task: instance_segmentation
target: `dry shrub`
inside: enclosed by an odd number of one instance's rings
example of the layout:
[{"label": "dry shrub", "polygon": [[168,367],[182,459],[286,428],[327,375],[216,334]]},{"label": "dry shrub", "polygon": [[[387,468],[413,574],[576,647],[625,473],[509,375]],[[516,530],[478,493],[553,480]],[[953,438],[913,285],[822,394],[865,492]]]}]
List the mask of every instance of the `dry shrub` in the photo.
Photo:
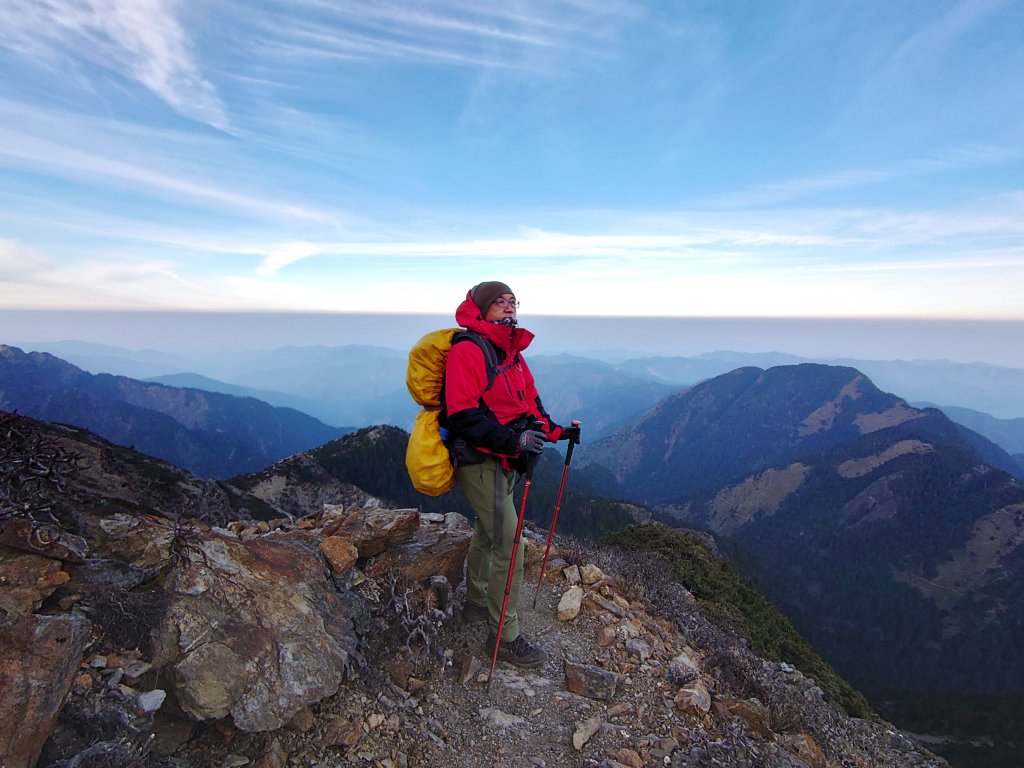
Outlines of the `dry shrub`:
[{"label": "dry shrub", "polygon": [[165,592],[159,587],[127,591],[121,590],[111,590],[97,595],[87,607],[90,617],[106,639],[116,647],[122,649],[137,648],[147,655],[151,650],[151,640],[154,630],[160,625],[167,613],[169,601]]}]

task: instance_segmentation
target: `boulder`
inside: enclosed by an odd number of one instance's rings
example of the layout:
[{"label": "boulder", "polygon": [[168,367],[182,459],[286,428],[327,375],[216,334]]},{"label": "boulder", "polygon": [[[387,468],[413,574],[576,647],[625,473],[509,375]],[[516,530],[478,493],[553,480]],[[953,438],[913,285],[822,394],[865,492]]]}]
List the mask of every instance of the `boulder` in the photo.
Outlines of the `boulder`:
[{"label": "boulder", "polygon": [[571,565],[563,569],[562,573],[568,583],[572,585],[579,584],[581,580],[580,571],[579,567],[576,565]]},{"label": "boulder", "polygon": [[42,555],[10,548],[0,544],[0,609],[13,613],[31,613],[60,586],[69,581],[69,575],[63,569],[60,561]]},{"label": "boulder", "polygon": [[0,764],[6,768],[29,768],[35,764],[46,741],[54,727],[65,697],[73,682],[89,639],[89,623],[83,619],[71,616],[45,616],[9,614],[0,619],[0,690],[6,693],[0,697]]},{"label": "boulder", "polygon": [[134,552],[146,563],[163,551],[171,553],[164,561],[171,568],[165,580],[169,603],[167,614],[153,638],[154,665],[166,668],[175,698],[182,711],[195,720],[216,720],[230,715],[237,727],[246,731],[267,731],[279,728],[304,706],[332,695],[358,659],[359,629],[365,622],[366,606],[350,592],[335,587],[318,555],[320,536],[313,532],[297,531],[245,540],[217,530],[175,531],[170,523],[153,518],[110,521],[104,528],[112,546],[122,539],[124,551]]},{"label": "boulder", "polygon": [[584,591],[578,586],[574,585],[569,588],[562,596],[558,604],[557,613],[558,619],[562,621],[568,621],[576,618],[580,612]]},{"label": "boulder", "polygon": [[[421,527],[419,511],[415,509],[386,509],[374,507],[361,507],[352,509],[323,527],[321,532],[325,536],[343,535],[357,547],[361,559],[375,556],[396,545],[406,541],[413,537]],[[329,508],[324,512],[327,517],[333,510]]]},{"label": "boulder", "polygon": [[402,543],[391,547],[369,563],[365,572],[372,577],[379,577],[391,571],[395,572],[414,582],[420,583],[425,582],[435,575],[444,575],[452,585],[461,583],[464,563],[473,530],[464,516],[450,513],[439,523],[428,520],[421,521],[414,535]]},{"label": "boulder", "polygon": [[8,521],[0,531],[0,543],[18,549],[58,560],[76,563],[84,563],[88,554],[88,545],[81,537],[68,533],[57,525],[42,523],[19,516]]},{"label": "boulder", "polygon": [[352,542],[343,536],[332,535],[325,538],[320,545],[321,551],[331,567],[333,573],[342,574],[355,565],[358,559],[358,550]]},{"label": "boulder", "polygon": [[582,583],[586,585],[593,585],[605,580],[606,576],[600,568],[592,564],[584,564],[579,570]]}]

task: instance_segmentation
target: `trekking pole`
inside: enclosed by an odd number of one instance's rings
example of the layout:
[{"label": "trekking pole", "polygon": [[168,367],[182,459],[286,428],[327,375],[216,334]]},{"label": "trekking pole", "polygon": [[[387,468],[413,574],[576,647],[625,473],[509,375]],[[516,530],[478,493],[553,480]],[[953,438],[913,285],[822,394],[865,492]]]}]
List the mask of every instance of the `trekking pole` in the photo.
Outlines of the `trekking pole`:
[{"label": "trekking pole", "polygon": [[546,547],[540,571],[540,575],[534,595],[532,606],[536,609],[538,595],[541,588],[547,565],[551,546],[556,528],[558,516],[562,502],[574,445],[579,442],[579,433],[580,421],[572,421],[571,425],[577,428],[576,437],[569,441],[565,458],[563,471],[559,488],[556,498],[552,519],[550,524]]},{"label": "trekking pole", "polygon": [[[535,454],[527,458],[527,468],[515,535],[513,542],[509,567],[499,621],[494,649],[487,682],[488,690],[491,689],[494,671],[500,646],[504,622],[513,579],[519,542],[522,532],[529,493],[532,482],[534,468],[539,458],[539,454]],[[534,422],[533,428],[539,431],[543,430],[543,422]]]}]

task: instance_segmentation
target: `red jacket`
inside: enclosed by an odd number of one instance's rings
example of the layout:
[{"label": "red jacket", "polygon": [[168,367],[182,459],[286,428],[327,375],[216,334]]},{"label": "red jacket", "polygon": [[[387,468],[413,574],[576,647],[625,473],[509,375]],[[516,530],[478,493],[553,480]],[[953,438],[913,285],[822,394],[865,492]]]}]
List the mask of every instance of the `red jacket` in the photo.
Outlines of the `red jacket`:
[{"label": "red jacket", "polygon": [[531,372],[520,354],[533,341],[534,335],[526,329],[486,322],[468,293],[456,311],[456,320],[459,325],[482,336],[497,349],[501,368],[515,358],[515,363],[498,374],[489,389],[486,357],[477,344],[465,340],[453,345],[447,359],[445,381],[445,408],[453,438],[461,438],[474,448],[503,458],[503,465],[508,466],[507,459],[519,456],[518,433],[537,419],[543,423],[543,430],[551,442],[557,440],[562,429],[550,419],[542,404]]}]

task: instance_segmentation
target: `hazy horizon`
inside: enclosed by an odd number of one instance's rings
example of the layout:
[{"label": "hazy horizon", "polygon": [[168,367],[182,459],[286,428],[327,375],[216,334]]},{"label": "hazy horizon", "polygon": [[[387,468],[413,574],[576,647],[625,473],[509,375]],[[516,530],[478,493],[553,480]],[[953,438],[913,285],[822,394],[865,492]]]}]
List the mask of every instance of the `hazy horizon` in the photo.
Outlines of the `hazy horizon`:
[{"label": "hazy horizon", "polygon": [[[1024,321],[993,321],[827,318],[787,318],[581,317],[523,316],[523,325],[538,335],[530,350],[534,354],[568,353],[605,359],[626,356],[693,356],[721,350],[749,353],[779,352],[813,359],[918,360],[946,360],[962,363],[978,362],[1024,369]],[[362,344],[403,350],[429,330],[455,325],[451,316],[437,315],[338,313],[258,313],[0,310],[0,343],[16,346],[72,341],[101,344],[135,350],[150,349],[172,353],[237,349],[273,349],[286,346],[340,346]]]}]

